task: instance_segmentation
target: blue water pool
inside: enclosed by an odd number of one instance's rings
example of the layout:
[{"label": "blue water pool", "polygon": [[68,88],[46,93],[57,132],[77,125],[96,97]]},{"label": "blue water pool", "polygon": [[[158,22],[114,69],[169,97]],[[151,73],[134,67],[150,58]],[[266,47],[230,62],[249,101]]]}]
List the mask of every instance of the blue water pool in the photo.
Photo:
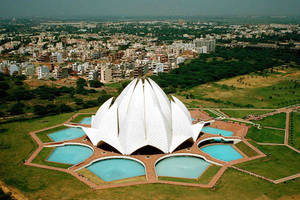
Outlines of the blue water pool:
[{"label": "blue water pool", "polygon": [[203,129],[201,131],[205,133],[220,135],[226,136],[229,137],[227,136],[232,136],[233,134],[233,132],[220,129],[209,127],[203,127]]},{"label": "blue water pool", "polygon": [[80,128],[65,128],[67,129],[60,130],[53,133],[47,135],[55,142],[58,142],[68,140],[75,139],[81,137],[85,135],[84,131]]},{"label": "blue water pool", "polygon": [[80,120],[80,124],[91,124],[91,117],[88,117],[84,118],[81,122]]},{"label": "blue water pool", "polygon": [[69,164],[73,164],[71,165],[77,164],[83,161],[92,155],[93,153],[92,149],[91,149],[88,147],[80,145],[66,145],[64,146],[60,146],[56,147],[47,160],[49,161],[62,163]]},{"label": "blue water pool", "polygon": [[128,159],[116,158],[112,159],[101,160],[96,162],[87,167],[87,169],[105,181],[111,181],[123,179],[128,178],[145,175],[145,170],[144,166],[140,163],[136,161]]},{"label": "blue water pool", "polygon": [[244,157],[235,149],[230,145],[210,145],[205,147],[200,148],[200,150],[206,153],[207,153],[213,157],[219,160],[225,161],[228,162],[234,160],[236,160]]},{"label": "blue water pool", "polygon": [[183,178],[198,178],[207,168],[210,164],[210,163],[200,158],[189,156],[174,156],[162,160],[157,163],[155,167],[157,176],[158,176],[178,177]]}]

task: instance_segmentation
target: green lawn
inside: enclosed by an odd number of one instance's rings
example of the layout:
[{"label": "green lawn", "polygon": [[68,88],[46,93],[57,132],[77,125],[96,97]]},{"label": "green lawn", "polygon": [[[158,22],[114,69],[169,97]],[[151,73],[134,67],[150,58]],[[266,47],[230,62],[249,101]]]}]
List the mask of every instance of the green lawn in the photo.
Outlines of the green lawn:
[{"label": "green lawn", "polygon": [[294,112],[290,113],[290,123],[289,144],[298,149],[300,149],[300,113],[298,112]]},{"label": "green lawn", "polygon": [[33,163],[37,163],[38,164],[51,166],[61,168],[68,168],[73,165],[71,165],[65,164],[52,162],[48,162],[47,159],[51,153],[55,148],[53,147],[46,147],[42,149],[37,156],[33,161]]},{"label": "green lawn", "polygon": [[204,184],[208,184],[211,180],[217,173],[221,168],[221,167],[216,165],[212,165],[203,173],[205,174],[202,174],[198,180],[198,183]]},{"label": "green lawn", "polygon": [[219,117],[219,116],[209,110],[204,110],[209,116],[215,118]]},{"label": "green lawn", "polygon": [[81,122],[84,118],[89,117],[91,117],[92,114],[80,114],[82,115],[78,115],[74,120],[73,118],[72,122],[77,123]]},{"label": "green lawn", "polygon": [[267,113],[272,112],[272,110],[229,110],[225,109],[227,110],[222,110],[222,112],[223,112],[229,116],[235,118],[245,118],[249,115],[251,114],[254,115],[259,115]]},{"label": "green lawn", "polygon": [[258,155],[256,151],[255,151],[247,145],[242,141],[234,145],[239,149],[245,154],[249,157],[252,157]]},{"label": "green lawn", "polygon": [[278,179],[295,174],[300,173],[300,168],[299,170],[300,162],[300,154],[292,150],[285,146],[267,146],[257,145],[258,148],[268,156],[262,158],[238,164],[237,167],[247,170],[272,179]]},{"label": "green lawn", "polygon": [[[26,166],[22,163],[37,147],[36,143],[33,141],[28,132],[62,123],[71,117],[75,113],[68,113],[59,115],[19,122],[6,123],[0,125],[0,179],[5,182],[8,186],[13,187],[21,191],[24,195],[30,199],[117,199],[121,200],[126,199],[190,199],[239,199],[242,197],[244,199],[283,199],[290,198],[295,195],[300,196],[300,178],[293,181],[289,181],[285,184],[273,184],[257,178],[237,171],[233,169],[227,169],[219,181],[214,189],[209,189],[160,184],[150,184],[100,190],[94,190],[89,187],[69,174],[62,172],[34,167]],[[287,150],[276,147],[274,154],[280,154],[279,161],[271,160],[269,165],[264,170],[275,174],[287,165],[288,173],[293,174],[297,169],[299,172],[299,162],[295,160],[298,155],[294,154]],[[93,108],[80,112],[95,112],[97,108]],[[252,165],[261,168],[262,161]]]},{"label": "green lawn", "polygon": [[278,143],[283,144],[284,142],[285,131],[281,130],[277,130],[265,128],[259,129],[255,127],[251,127],[248,131],[247,136],[245,137],[255,140],[256,142],[269,143]]},{"label": "green lawn", "polygon": [[285,128],[286,118],[286,113],[280,113],[278,114],[266,117],[261,120],[257,121],[253,121],[256,123],[258,123],[262,125],[262,126],[266,126],[278,128],[283,128],[283,129]]},{"label": "green lawn", "polygon": [[201,175],[199,179],[188,179],[184,178],[168,177],[158,177],[159,180],[169,181],[182,182],[187,183],[204,184],[208,184],[210,181],[214,176],[220,169],[221,167],[216,165],[212,165],[204,172],[205,173]]},{"label": "green lawn", "polygon": [[61,130],[69,128],[69,127],[64,126],[60,126],[58,127],[44,131],[36,133],[36,135],[40,138],[43,143],[52,142],[53,142],[48,136],[48,134]]}]

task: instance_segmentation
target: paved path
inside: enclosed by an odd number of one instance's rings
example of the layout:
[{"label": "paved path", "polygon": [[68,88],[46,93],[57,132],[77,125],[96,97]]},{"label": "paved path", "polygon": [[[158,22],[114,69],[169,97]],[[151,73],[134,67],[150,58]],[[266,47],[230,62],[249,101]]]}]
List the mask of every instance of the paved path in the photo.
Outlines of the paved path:
[{"label": "paved path", "polygon": [[263,128],[271,129],[285,131],[287,129],[284,128],[278,128],[274,127],[264,126]]},{"label": "paved path", "polygon": [[273,182],[276,184],[284,182],[290,180],[297,178],[299,178],[300,177],[300,173],[297,174],[283,178],[276,180]]},{"label": "paved path", "polygon": [[234,169],[235,169],[241,172],[246,173],[248,174],[256,177],[267,181],[273,183],[275,182],[273,180],[260,175],[254,173],[240,168],[233,166],[230,167]]},{"label": "paved path", "polygon": [[285,138],[284,143],[287,145],[289,145],[289,131],[290,117],[290,111],[288,111],[286,112],[286,116],[285,131]]}]

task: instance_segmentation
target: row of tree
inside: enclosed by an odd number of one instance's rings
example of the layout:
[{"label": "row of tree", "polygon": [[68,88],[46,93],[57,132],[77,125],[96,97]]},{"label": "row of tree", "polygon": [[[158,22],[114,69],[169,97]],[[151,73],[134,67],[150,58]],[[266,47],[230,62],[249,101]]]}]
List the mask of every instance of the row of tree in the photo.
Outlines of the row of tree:
[{"label": "row of tree", "polygon": [[200,57],[193,60],[187,64],[183,64],[178,68],[173,70],[169,73],[161,73],[157,76],[150,77],[168,92],[174,92],[174,88],[181,88],[181,89],[193,87],[205,83],[217,81],[221,79],[234,77],[240,75],[248,74],[252,72],[262,71],[265,69],[286,64],[287,63],[295,63],[298,67],[300,64],[300,52],[286,49],[273,49],[251,48],[233,48],[233,49],[218,47],[215,53],[209,54],[201,54]]}]

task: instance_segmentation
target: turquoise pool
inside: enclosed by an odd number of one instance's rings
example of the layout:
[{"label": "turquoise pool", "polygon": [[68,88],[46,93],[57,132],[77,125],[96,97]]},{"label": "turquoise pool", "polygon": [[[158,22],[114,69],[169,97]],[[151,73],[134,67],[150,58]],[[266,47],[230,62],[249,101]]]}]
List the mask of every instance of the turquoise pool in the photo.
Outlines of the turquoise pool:
[{"label": "turquoise pool", "polygon": [[91,117],[88,117],[84,118],[81,122],[80,120],[80,124],[91,124]]},{"label": "turquoise pool", "polygon": [[209,127],[203,127],[203,129],[201,131],[205,133],[220,135],[226,136],[229,137],[227,136],[232,136],[233,134],[233,132],[220,129]]},{"label": "turquoise pool", "polygon": [[91,149],[88,147],[80,145],[66,145],[64,146],[60,146],[56,147],[47,160],[49,161],[62,163],[69,164],[73,164],[71,165],[77,164],[83,161],[92,155],[93,153],[92,149]]},{"label": "turquoise pool", "polygon": [[80,128],[65,128],[67,129],[60,130],[53,133],[47,135],[55,142],[58,142],[68,140],[75,139],[81,137],[85,135],[84,131]]},{"label": "turquoise pool", "polygon": [[103,180],[106,181],[111,181],[123,179],[128,178],[145,175],[145,170],[144,166],[140,163],[136,161],[128,159],[118,158],[113,158],[111,159],[101,160],[94,163],[87,167],[86,168],[99,177]]},{"label": "turquoise pool", "polygon": [[210,163],[200,158],[189,156],[174,156],[172,157],[166,158],[158,162],[155,167],[157,176],[180,177],[178,178],[198,178],[207,168],[210,164]]},{"label": "turquoise pool", "polygon": [[206,153],[207,153],[213,157],[219,160],[225,161],[227,162],[239,159],[244,157],[236,150],[236,149],[231,146],[233,145],[211,145],[204,147],[200,148],[200,150]]}]

